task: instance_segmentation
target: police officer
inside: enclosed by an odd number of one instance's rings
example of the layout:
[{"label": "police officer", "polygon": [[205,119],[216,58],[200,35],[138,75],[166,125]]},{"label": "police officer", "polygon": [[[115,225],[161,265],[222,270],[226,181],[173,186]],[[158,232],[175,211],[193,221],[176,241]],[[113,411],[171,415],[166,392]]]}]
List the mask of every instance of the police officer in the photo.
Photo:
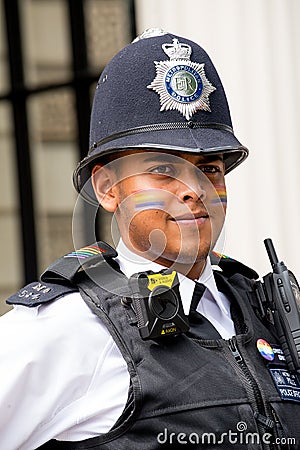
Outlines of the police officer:
[{"label": "police officer", "polygon": [[[119,449],[200,448],[250,449],[300,448],[299,405],[299,381],[296,374],[288,374],[272,321],[261,317],[254,291],[257,273],[233,259],[211,252],[223,226],[226,209],[226,192],[224,176],[247,157],[248,151],[234,136],[226,98],[220,79],[209,57],[201,47],[190,40],[155,29],[147,31],[115,56],[101,74],[96,90],[91,118],[90,147],[88,155],[78,166],[74,174],[75,188],[90,202],[98,202],[115,216],[121,237],[116,251],[104,242],[93,243],[61,257],[46,270],[39,281],[26,286],[8,300],[15,308],[0,319],[1,350],[0,427],[0,447],[6,450],[44,448],[82,449],[87,448]],[[286,391],[280,389],[284,379]]]}]

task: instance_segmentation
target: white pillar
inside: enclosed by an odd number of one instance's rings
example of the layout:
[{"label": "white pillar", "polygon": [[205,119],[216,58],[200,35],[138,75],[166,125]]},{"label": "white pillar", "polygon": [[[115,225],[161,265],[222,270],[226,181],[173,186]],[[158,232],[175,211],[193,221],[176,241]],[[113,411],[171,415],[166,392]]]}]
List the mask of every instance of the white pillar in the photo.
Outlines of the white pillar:
[{"label": "white pillar", "polygon": [[202,0],[136,0],[138,31],[155,26],[196,41],[207,50],[217,68],[228,96],[235,132],[238,138],[250,151],[249,159],[227,177],[229,195],[228,214],[225,232],[225,246],[223,252],[250,265],[262,275],[271,269],[263,243],[264,238],[269,237],[273,239],[279,257],[300,277],[300,262],[298,256],[300,248],[300,203],[298,198],[300,174],[300,152],[298,148],[300,137],[300,89],[299,85],[300,55],[299,41],[300,35],[300,2],[296,0]]}]

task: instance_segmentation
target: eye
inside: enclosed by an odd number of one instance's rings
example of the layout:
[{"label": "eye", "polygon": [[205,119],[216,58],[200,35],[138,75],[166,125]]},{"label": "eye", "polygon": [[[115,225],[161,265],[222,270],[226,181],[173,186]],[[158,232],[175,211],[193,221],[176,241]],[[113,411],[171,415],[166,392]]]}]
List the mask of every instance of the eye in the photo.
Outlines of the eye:
[{"label": "eye", "polygon": [[205,173],[210,174],[220,173],[221,171],[220,167],[218,166],[212,165],[208,165],[206,166],[201,166],[199,167],[201,171]]},{"label": "eye", "polygon": [[159,165],[149,170],[150,174],[151,173],[162,175],[174,176],[176,171],[174,167],[170,165]]}]

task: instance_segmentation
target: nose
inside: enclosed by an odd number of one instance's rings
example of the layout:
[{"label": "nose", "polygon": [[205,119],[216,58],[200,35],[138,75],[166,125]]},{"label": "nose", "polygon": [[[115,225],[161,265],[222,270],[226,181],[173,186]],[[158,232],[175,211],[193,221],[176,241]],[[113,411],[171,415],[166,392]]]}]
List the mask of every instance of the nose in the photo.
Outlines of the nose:
[{"label": "nose", "polygon": [[197,173],[189,170],[186,174],[181,176],[178,180],[178,186],[177,195],[179,199],[183,202],[190,202],[199,201],[199,200],[203,202],[206,198],[207,194],[207,189],[205,181],[205,175],[203,174],[197,168]]}]

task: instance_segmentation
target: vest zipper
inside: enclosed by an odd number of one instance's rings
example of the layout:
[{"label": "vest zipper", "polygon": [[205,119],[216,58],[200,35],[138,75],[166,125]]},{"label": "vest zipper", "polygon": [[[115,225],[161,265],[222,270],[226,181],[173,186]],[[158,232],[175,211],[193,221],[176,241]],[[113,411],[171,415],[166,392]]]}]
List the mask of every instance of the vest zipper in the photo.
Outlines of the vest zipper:
[{"label": "vest zipper", "polygon": [[[238,348],[236,336],[234,336],[228,340],[230,350],[239,369],[243,375],[243,381],[246,379],[248,383],[245,386],[250,398],[254,399],[253,400],[254,412],[254,416],[256,420],[260,436],[262,436],[266,431],[266,429],[274,435],[275,428],[274,430],[275,422],[267,416],[266,410],[261,392],[259,387],[254,377],[245,362]],[[271,447],[267,444],[262,442],[263,448],[270,449]]]},{"label": "vest zipper", "polygon": [[[284,431],[281,423],[278,417],[276,412],[275,412],[274,408],[271,407],[271,412],[274,419],[275,425],[275,429],[278,437],[284,442],[284,441],[287,442],[286,437],[286,435]],[[288,450],[291,448],[289,444],[287,444],[283,447],[287,450]],[[279,443],[276,448],[276,449],[280,450],[282,448]]]}]

